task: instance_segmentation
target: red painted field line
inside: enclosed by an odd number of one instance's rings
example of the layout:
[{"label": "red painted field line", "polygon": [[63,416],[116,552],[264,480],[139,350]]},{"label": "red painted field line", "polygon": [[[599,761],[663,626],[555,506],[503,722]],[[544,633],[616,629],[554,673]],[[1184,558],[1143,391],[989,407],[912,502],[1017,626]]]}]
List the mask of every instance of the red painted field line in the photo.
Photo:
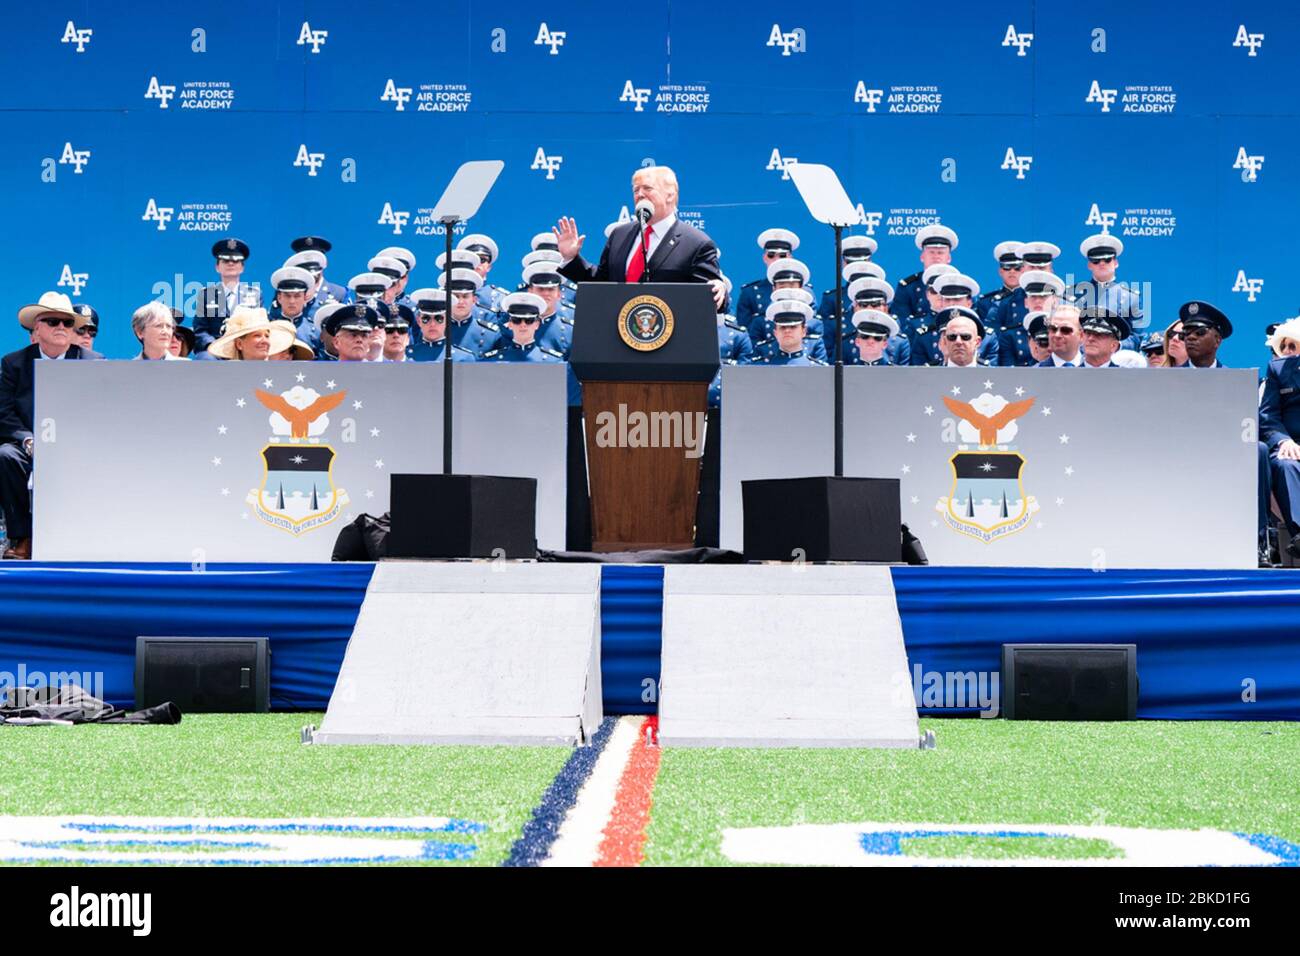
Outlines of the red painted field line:
[{"label": "red painted field line", "polygon": [[[642,862],[653,792],[660,763],[660,749],[657,745],[657,715],[645,718],[638,732],[639,738],[633,749],[620,780],[615,802],[594,866],[637,866]],[[655,746],[646,746],[647,727],[651,729]]]}]

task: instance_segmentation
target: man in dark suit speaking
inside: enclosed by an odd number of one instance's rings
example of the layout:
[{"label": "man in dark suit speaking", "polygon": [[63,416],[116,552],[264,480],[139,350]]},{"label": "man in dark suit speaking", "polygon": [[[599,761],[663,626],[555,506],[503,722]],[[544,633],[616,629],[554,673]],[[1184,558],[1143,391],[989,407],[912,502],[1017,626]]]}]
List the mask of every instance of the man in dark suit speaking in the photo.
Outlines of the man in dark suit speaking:
[{"label": "man in dark suit speaking", "polygon": [[711,285],[716,305],[722,309],[726,294],[718,264],[718,249],[704,232],[677,219],[678,186],[675,174],[668,166],[639,168],[632,177],[633,197],[638,216],[611,231],[598,264],[594,266],[581,257],[581,251],[585,236],[579,234],[574,219],[563,217],[554,229],[558,250],[563,259],[561,273],[572,281],[627,282],[703,282]]}]

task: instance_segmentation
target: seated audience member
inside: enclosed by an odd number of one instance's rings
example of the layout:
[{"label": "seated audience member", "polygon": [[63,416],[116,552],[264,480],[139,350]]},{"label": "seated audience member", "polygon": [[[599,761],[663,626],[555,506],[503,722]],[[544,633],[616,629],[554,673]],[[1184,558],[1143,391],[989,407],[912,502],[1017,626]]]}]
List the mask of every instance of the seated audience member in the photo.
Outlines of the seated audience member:
[{"label": "seated audience member", "polygon": [[1163,367],[1165,356],[1165,343],[1164,334],[1160,332],[1152,332],[1142,341],[1141,350],[1146,360],[1147,367]]},{"label": "seated audience member", "polygon": [[1272,354],[1272,358],[1282,358],[1300,354],[1300,317],[1295,317],[1278,324],[1269,332],[1267,344]]},{"label": "seated audience member", "polygon": [[1165,343],[1165,360],[1162,366],[1168,368],[1182,367],[1186,366],[1188,359],[1181,320],[1177,320],[1169,325],[1164,333]]},{"label": "seated audience member", "polygon": [[[478,271],[484,283],[478,291],[477,299],[478,305],[491,313],[500,312],[502,300],[510,291],[488,282],[488,276],[498,256],[499,252],[496,242],[485,234],[471,234],[462,238],[457,244],[457,250],[474,253],[478,261],[473,267]],[[546,233],[550,238],[554,241],[554,234]],[[536,252],[537,245],[531,247]],[[566,300],[572,302],[571,297]]]},{"label": "seated audience member", "polygon": [[438,278],[438,287],[451,293],[449,333],[453,344],[473,352],[477,358],[484,357],[486,352],[495,349],[498,341],[502,339],[502,331],[490,313],[478,306],[476,296],[483,283],[482,278],[475,269],[453,265],[450,274],[450,289],[448,290],[448,272],[443,272]]},{"label": "seated audience member", "polygon": [[332,337],[340,362],[362,362],[368,360],[375,331],[381,321],[379,311],[365,300],[337,308],[323,321],[322,330]]},{"label": "seated audience member", "polygon": [[897,321],[888,313],[879,309],[861,309],[854,312],[853,316],[856,332],[852,357],[846,364],[850,364],[875,367],[894,365],[887,353],[887,344],[898,332]]},{"label": "seated audience member", "polygon": [[260,307],[241,306],[236,308],[233,314],[225,322],[223,334],[210,345],[208,351],[219,359],[253,361],[265,361],[274,353],[287,350],[295,338],[283,324],[278,326],[272,323],[266,310]]},{"label": "seated audience member", "polygon": [[[289,321],[295,330],[295,338],[304,340],[313,349],[316,344],[316,327],[311,315],[317,309],[315,296],[318,283],[317,275],[305,268],[294,266],[285,266],[272,273],[271,283],[276,295],[268,314],[272,321]],[[311,253],[302,253],[301,256],[307,256]]]},{"label": "seated audience member", "polygon": [[551,304],[532,292],[516,292],[508,295],[501,301],[510,333],[509,339],[503,338],[497,348],[483,354],[483,361],[512,362],[564,362],[561,352],[539,343],[536,339],[541,323],[543,314]]},{"label": "seated audience member", "polygon": [[390,314],[383,320],[382,327],[385,334],[382,355],[382,362],[403,362],[408,360],[407,351],[410,341],[410,329],[414,319],[414,313],[409,305],[400,304],[390,308]]},{"label": "seated audience member", "polygon": [[73,330],[86,323],[88,317],[75,311],[67,295],[47,291],[36,304],[22,307],[17,314],[20,325],[31,333],[32,344],[5,356],[0,362],[0,509],[3,513],[9,543],[3,554],[4,559],[29,559],[31,555],[32,520],[28,481],[32,470],[35,444],[33,422],[35,362],[50,360],[81,360],[102,358],[99,354],[72,343]]},{"label": "seated audience member", "polygon": [[[1047,330],[1048,314],[1044,311],[1030,311],[1026,315],[1023,323],[1027,338],[1027,344],[1030,354],[1030,365],[1036,365],[1046,360],[1051,354],[1049,334]],[[1003,353],[999,351],[1000,361]]]},{"label": "seated audience member", "polygon": [[171,309],[159,301],[152,301],[138,308],[132,315],[132,330],[141,345],[141,350],[134,360],[160,360],[169,361],[186,360],[172,352],[172,345],[175,334],[176,325]]},{"label": "seated audience member", "polygon": [[93,350],[94,342],[98,332],[99,317],[97,312],[92,306],[82,303],[75,303],[72,308],[87,320],[85,324],[73,330],[72,343],[77,345],[86,350]]},{"label": "seated audience member", "polygon": [[[893,287],[883,279],[872,276],[865,276],[855,279],[849,284],[847,296],[844,303],[848,328],[845,332],[843,345],[844,359],[847,364],[854,364],[855,341],[857,337],[856,315],[859,311],[870,310],[888,312],[893,299]],[[890,365],[905,366],[910,364],[911,347],[909,339],[899,331],[895,321],[895,330],[886,344],[885,354]],[[834,342],[827,342],[827,347],[833,350]],[[830,326],[833,330],[833,310]]]},{"label": "seated audience member", "polygon": [[1187,367],[1198,368],[1225,368],[1216,356],[1223,340],[1231,336],[1233,329],[1226,315],[1211,304],[1201,301],[1191,301],[1180,307],[1179,314],[1182,325],[1182,332],[1188,359]]},{"label": "seated audience member", "polygon": [[345,304],[337,300],[318,307],[313,320],[316,325],[320,344],[316,351],[316,361],[338,361],[337,349],[333,335],[328,332],[325,324],[330,315]]},{"label": "seated audience member", "polygon": [[[300,339],[295,338],[290,343],[288,347],[272,353],[267,358],[272,361],[311,361],[315,359],[315,350],[307,343]],[[291,322],[284,320],[273,320],[272,324],[273,328],[280,329],[290,333],[296,333],[297,330]]]},{"label": "seated audience member", "polygon": [[1072,305],[1057,304],[1050,313],[1047,322],[1047,328],[1051,353],[1045,361],[1039,363],[1039,367],[1081,367],[1083,363],[1081,343],[1080,310]]},{"label": "seated audience member", "polygon": [[1120,349],[1122,341],[1133,333],[1127,318],[1100,308],[1089,308],[1081,311],[1079,316],[1082,335],[1083,368],[1116,368],[1121,367],[1112,359]]},{"label": "seated audience member", "polygon": [[764,317],[773,330],[773,339],[754,350],[751,365],[804,367],[811,366],[826,366],[826,362],[805,352],[804,341],[808,322],[813,316],[812,305],[798,299],[778,297],[780,291],[774,291],[773,300],[765,311]]},{"label": "seated audience member", "polygon": [[935,317],[938,346],[944,358],[943,367],[972,367],[988,365],[988,361],[978,356],[985,329],[983,322],[973,308],[965,306],[944,308]]},{"label": "seated audience member", "polygon": [[[448,316],[445,291],[440,289],[425,288],[412,291],[411,297],[416,309],[416,330],[407,349],[409,360],[421,362],[442,360],[446,341]],[[452,346],[451,361],[471,362],[477,360],[475,353],[458,346]]]},{"label": "seated audience member", "polygon": [[215,242],[211,249],[220,282],[211,284],[204,289],[196,306],[193,326],[196,334],[196,349],[204,352],[218,336],[226,320],[241,306],[256,308],[262,305],[260,288],[241,280],[250,251],[247,244],[233,236]]},{"label": "seated audience member", "polygon": [[185,317],[179,309],[169,308],[174,324],[173,336],[169,349],[172,355],[179,358],[190,358],[194,353],[194,348],[196,340],[194,331],[184,325]]},{"label": "seated audience member", "polygon": [[1276,498],[1291,538],[1287,551],[1293,558],[1300,558],[1300,355],[1289,355],[1272,360],[1266,372],[1264,394],[1260,409],[1260,435],[1267,452],[1272,493]]}]

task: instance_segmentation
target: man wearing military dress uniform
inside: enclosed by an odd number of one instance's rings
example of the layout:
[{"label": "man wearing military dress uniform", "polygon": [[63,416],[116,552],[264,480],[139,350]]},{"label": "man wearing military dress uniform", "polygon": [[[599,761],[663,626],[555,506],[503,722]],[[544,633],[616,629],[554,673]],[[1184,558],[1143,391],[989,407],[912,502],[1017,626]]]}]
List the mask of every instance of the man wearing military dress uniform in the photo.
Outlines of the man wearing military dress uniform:
[{"label": "man wearing military dress uniform", "polygon": [[805,351],[804,340],[807,324],[813,317],[812,306],[794,299],[777,298],[768,306],[765,317],[774,327],[773,347],[755,350],[751,365],[808,367],[828,365],[825,361],[811,356]]},{"label": "man wearing military dress uniform", "polygon": [[322,279],[327,260],[323,253],[309,250],[291,255],[283,264],[284,268],[292,267],[306,270],[312,276],[313,284],[309,292],[305,310],[309,316],[313,315],[315,310],[330,301],[337,301]]},{"label": "man wearing military dress uniform", "polygon": [[269,310],[269,317],[272,321],[285,320],[293,323],[296,337],[316,351],[320,343],[318,333],[312,315],[316,308],[313,296],[317,281],[309,270],[295,266],[286,266],[272,273],[271,284],[275,292],[275,298]]},{"label": "man wearing military dress uniform", "polygon": [[[979,293],[978,283],[972,278],[945,267],[948,271],[938,271],[938,267],[932,267],[937,271],[928,279],[927,300],[935,316],[931,325],[925,332],[918,327],[911,339],[911,364],[915,366],[936,366],[945,364],[938,319],[939,314],[957,308],[973,311],[973,300]],[[997,358],[997,344],[995,336],[985,334],[986,327],[981,319],[978,357],[983,365],[995,365]]]},{"label": "man wearing military dress uniform", "polygon": [[1277,501],[1291,539],[1286,551],[1292,557],[1300,560],[1300,442],[1300,356],[1284,356],[1271,361],[1266,369],[1264,388],[1259,414],[1262,455],[1267,474],[1261,478],[1261,503],[1266,505],[1269,485]]},{"label": "man wearing military dress uniform", "polygon": [[338,304],[323,321],[322,330],[332,336],[337,352],[337,359],[341,362],[363,362],[369,360],[375,331],[382,321],[379,311],[365,299],[348,305]]},{"label": "man wearing military dress uniform", "polygon": [[501,300],[511,291],[488,282],[488,276],[498,258],[499,250],[495,240],[484,234],[470,234],[458,240],[455,251],[471,253],[474,257],[472,268],[479,272],[483,282],[476,296],[479,306],[492,314],[501,311]]},{"label": "man wearing military dress uniform", "polygon": [[196,352],[204,352],[215,339],[219,337],[225,320],[238,306],[260,307],[262,302],[260,289],[241,280],[250,251],[246,243],[234,237],[228,237],[217,241],[211,248],[220,282],[208,285],[203,291],[197,304],[193,326],[196,339]]},{"label": "man wearing military dress uniform", "polygon": [[391,280],[388,287],[381,296],[381,300],[389,306],[403,304],[410,306],[409,298],[403,294],[409,270],[404,260],[393,256],[376,255],[368,261],[367,268],[370,272],[382,275]]},{"label": "man wearing military dress uniform", "polygon": [[[856,339],[859,334],[858,321],[862,312],[869,311],[887,312],[894,296],[893,287],[886,281],[869,275],[853,280],[848,289],[848,316],[845,323],[853,332],[845,334],[843,342],[844,360],[846,364],[856,364]],[[893,330],[885,344],[884,353],[890,365],[903,366],[910,365],[911,346],[908,337],[900,332],[897,322],[891,318]]]},{"label": "man wearing military dress uniform", "polygon": [[1182,323],[1182,332],[1189,361],[1183,368],[1226,368],[1216,357],[1223,340],[1231,336],[1233,328],[1227,316],[1212,304],[1198,300],[1183,304],[1179,310],[1179,317]]},{"label": "man wearing military dress uniform", "polygon": [[97,311],[90,304],[80,303],[73,303],[73,310],[85,318],[85,324],[74,328],[72,332],[72,344],[78,345],[81,349],[88,352],[93,351],[94,342],[98,334],[99,318]]},{"label": "man wearing military dress uniform", "polygon": [[873,308],[856,311],[853,316],[855,329],[852,360],[845,359],[847,364],[875,367],[893,365],[886,351],[887,344],[893,336],[899,335],[897,321],[885,311]]},{"label": "man wearing military dress uniform", "polygon": [[[1024,263],[1020,256],[1020,248],[1023,244],[1019,241],[1010,240],[999,243],[994,249],[994,257],[998,264],[999,286],[975,299],[974,308],[988,328],[991,322],[990,313],[1005,299],[1012,295],[1018,287]],[[1006,330],[990,328],[990,334],[999,334]]]},{"label": "man wearing military dress uniform", "polygon": [[1113,314],[1101,308],[1089,308],[1080,310],[1080,323],[1082,335],[1083,368],[1119,368],[1112,358],[1120,349],[1122,340],[1126,339],[1133,332],[1126,317]]},{"label": "man wearing military dress uniform", "polygon": [[[442,360],[447,338],[448,311],[445,291],[440,289],[422,288],[411,292],[411,298],[415,306],[415,330],[409,334],[410,343],[407,348],[408,360],[422,362]],[[461,347],[452,345],[451,361],[472,362],[477,360],[475,353]]]},{"label": "man wearing military dress uniform", "polygon": [[[530,243],[530,252],[547,251],[558,253],[558,240],[554,232],[547,231],[534,236]],[[577,284],[567,277],[562,277],[562,297],[569,305],[573,306],[576,296]],[[627,220],[621,220],[606,226],[605,235],[608,240],[613,229]],[[564,258],[561,256],[561,264]]]},{"label": "man wearing military dress uniform", "polygon": [[[720,361],[720,368],[710,386],[708,396],[710,408],[720,408],[721,388],[721,366],[749,364],[753,354],[753,346],[747,332],[733,316],[720,312],[717,315],[717,325]],[[723,281],[727,291],[727,296],[730,301],[732,289],[731,281],[724,274]]]},{"label": "man wearing military dress uniform", "polygon": [[[808,330],[819,326],[818,320],[814,316],[805,327],[803,339],[803,350],[810,358],[814,358],[826,364],[831,364],[826,343],[822,334]],[[767,338],[752,343],[751,359],[778,350],[774,325],[766,315],[756,321],[753,327],[761,334],[765,334]],[[797,302],[812,307],[813,303],[813,294],[805,287],[794,287],[792,282],[788,287],[777,288],[772,291],[770,304],[778,302]]]},{"label": "man wearing military dress uniform", "polygon": [[1065,291],[1064,281],[1051,272],[1031,268],[1021,274],[1018,288],[990,313],[993,317],[987,322],[988,328],[1000,328],[997,364],[1001,366],[1027,366],[1033,363],[1024,321],[1029,312],[1051,312]]},{"label": "man wearing military dress uniform", "polygon": [[[557,353],[567,361],[571,347],[573,332],[573,310],[562,298],[562,277],[559,271],[558,253],[542,251],[530,254],[526,259],[541,256],[524,267],[522,278],[528,292],[542,300],[543,306],[533,338],[537,344]],[[512,337],[513,328],[505,322],[502,331],[503,344]]]},{"label": "man wearing military dress uniform", "polygon": [[[799,291],[805,294],[796,297],[811,305],[814,300],[812,292],[808,289],[810,270],[806,264],[789,256],[778,256],[771,261],[768,267],[768,277],[769,288],[765,291],[768,305],[775,299],[775,292],[784,290]],[[772,339],[773,326],[766,317],[766,305],[763,312],[757,316],[745,327],[755,347]],[[823,324],[814,314],[809,320],[806,331],[806,337],[819,340],[823,338]],[[742,296],[746,293],[742,287]]]},{"label": "man wearing military dress uniform", "polygon": [[409,297],[405,294],[411,275],[417,263],[414,253],[405,247],[389,246],[376,253],[376,257],[398,259],[404,266],[403,274],[397,281],[398,288],[396,292],[395,300],[406,304]]},{"label": "man wearing military dress uniform", "polygon": [[332,249],[332,244],[326,239],[316,236],[304,236],[293,239],[290,244],[292,250],[295,254],[310,251],[319,253],[321,257],[321,272],[316,296],[322,305],[331,300],[343,303],[350,301],[348,290],[343,286],[328,280],[323,273],[328,266],[327,255]]},{"label": "man wearing military dress uniform", "polygon": [[[878,247],[875,239],[868,236],[847,236],[841,240],[841,269],[842,289],[846,292],[849,284],[852,280],[848,278],[848,266],[870,262]],[[824,290],[814,316],[822,321],[825,330],[832,329],[835,310],[836,289]],[[885,279],[884,269],[880,269],[879,279]],[[846,326],[849,310],[846,304],[845,309]],[[851,337],[852,331],[850,326],[849,331]]]},{"label": "man wearing military dress uniform", "polygon": [[1048,359],[1051,353],[1049,335],[1047,327],[1049,317],[1047,313],[1042,311],[1032,311],[1027,314],[1024,321],[1024,328],[1027,334],[1030,353],[1032,360],[1031,365],[1037,365]]},{"label": "man wearing military dress uniform", "polygon": [[952,252],[958,247],[958,235],[951,229],[938,223],[921,228],[917,233],[914,241],[919,251],[922,270],[904,278],[897,285],[891,311],[902,328],[906,328],[908,319],[925,312],[925,289],[922,280],[926,269],[937,264],[947,265],[951,263]]},{"label": "man wearing military dress uniform", "polygon": [[779,259],[792,257],[801,242],[793,231],[772,227],[759,234],[757,242],[762,252],[765,274],[762,278],[745,283],[742,287],[735,309],[736,320],[746,332],[752,335],[754,323],[763,317],[766,309],[771,300],[772,282],[768,276],[772,263]]},{"label": "man wearing military dress uniform", "polygon": [[1141,351],[1146,360],[1148,367],[1159,367],[1163,366],[1165,354],[1165,340],[1163,332],[1152,332],[1141,342]]},{"label": "man wearing military dress uniform", "polygon": [[[1119,237],[1106,233],[1089,236],[1080,244],[1080,252],[1086,258],[1087,266],[1092,278],[1079,283],[1074,287],[1072,295],[1073,303],[1082,309],[1094,308],[1125,317],[1133,330],[1143,325],[1143,312],[1138,294],[1127,286],[1115,280],[1124,246]],[[1140,336],[1133,332],[1120,347],[1136,351],[1140,348]]]},{"label": "man wearing military dress uniform", "polygon": [[477,271],[471,268],[453,266],[448,284],[448,272],[444,271],[438,278],[439,288],[447,289],[450,284],[451,308],[449,331],[452,344],[470,351],[478,358],[483,358],[486,352],[495,349],[502,338],[502,331],[493,314],[477,305],[477,293],[483,282]]},{"label": "man wearing military dress uniform", "polygon": [[517,363],[541,363],[564,364],[567,369],[568,391],[568,406],[573,407],[581,405],[581,388],[575,376],[560,353],[538,342],[535,337],[541,323],[541,314],[548,304],[540,297],[530,292],[516,292],[505,297],[502,302],[505,323],[509,326],[509,337],[503,336],[499,345],[482,356],[482,361]]}]

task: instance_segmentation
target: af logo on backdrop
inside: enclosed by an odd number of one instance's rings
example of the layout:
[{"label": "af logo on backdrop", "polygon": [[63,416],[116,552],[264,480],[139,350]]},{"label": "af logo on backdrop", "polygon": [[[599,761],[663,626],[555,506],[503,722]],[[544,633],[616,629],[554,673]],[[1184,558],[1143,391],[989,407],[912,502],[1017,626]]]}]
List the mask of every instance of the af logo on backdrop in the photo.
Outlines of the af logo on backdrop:
[{"label": "af logo on backdrop", "polygon": [[546,22],[542,22],[539,27],[538,33],[533,45],[545,45],[550,47],[550,55],[558,55],[559,48],[564,45],[567,35],[567,31],[558,31],[550,30]]},{"label": "af logo on backdrop", "polygon": [[854,93],[854,103],[861,103],[866,105],[868,113],[875,113],[877,106],[881,103],[884,93],[883,89],[870,89],[866,87],[865,81],[859,80],[856,85]]},{"label": "af logo on backdrop", "polygon": [[1265,33],[1250,33],[1244,24],[1240,24],[1232,44],[1234,48],[1246,48],[1249,57],[1256,57],[1258,49],[1262,46],[1265,38]]},{"label": "af logo on backdrop", "polygon": [[1030,47],[1035,34],[1018,32],[1014,24],[1008,24],[1001,45],[1005,47],[1015,47],[1017,51],[1016,56],[1025,58],[1026,52]]},{"label": "af logo on backdrop", "polygon": [[413,91],[412,87],[397,87],[393,79],[389,78],[380,97],[380,102],[392,102],[396,111],[405,111],[405,106],[410,101]]},{"label": "af logo on backdrop", "polygon": [[1026,179],[1025,174],[1030,168],[1033,162],[1033,157],[1028,155],[1017,155],[1012,147],[1008,147],[1000,168],[1004,170],[1016,170],[1015,178],[1021,180]]},{"label": "af logo on backdrop", "polygon": [[300,46],[310,45],[312,54],[319,54],[329,35],[327,30],[314,30],[308,21],[303,21],[296,44]]},{"label": "af logo on backdrop", "polygon": [[1248,278],[1244,270],[1239,270],[1231,290],[1235,293],[1243,292],[1247,294],[1247,301],[1252,303],[1256,301],[1258,295],[1263,291],[1264,280],[1259,278]]},{"label": "af logo on backdrop", "polygon": [[60,42],[64,44],[70,44],[75,45],[75,52],[79,54],[84,53],[93,35],[93,30],[89,28],[78,29],[72,20],[68,20]]},{"label": "af logo on backdrop", "polygon": [[649,88],[634,87],[633,82],[629,79],[625,83],[619,98],[619,102],[634,103],[634,112],[644,112],[644,105],[648,102],[651,92]]},{"label": "af logo on backdrop", "polygon": [[1111,107],[1117,99],[1118,90],[1113,88],[1102,88],[1098,80],[1093,80],[1084,102],[1099,104],[1103,113],[1109,113]]},{"label": "af logo on backdrop", "polygon": [[547,155],[543,147],[538,146],[533,161],[530,167],[533,170],[546,170],[545,178],[549,180],[555,180],[555,172],[559,170],[564,158],[559,155]]},{"label": "af logo on backdrop", "polygon": [[158,231],[166,231],[167,223],[171,221],[174,216],[174,207],[159,206],[154,198],[149,197],[145,210],[142,216],[142,220],[156,222]]},{"label": "af logo on backdrop", "polygon": [[782,180],[790,180],[789,167],[798,162],[798,157],[788,156],[783,157],[780,153],[778,148],[773,148],[768,162],[765,168],[770,171],[780,171]]},{"label": "af logo on backdrop", "polygon": [[410,220],[410,212],[395,210],[390,202],[385,202],[376,224],[383,225],[391,225],[393,235],[401,235],[403,229]]},{"label": "af logo on backdrop", "polygon": [[1259,172],[1265,160],[1265,155],[1248,155],[1245,146],[1240,146],[1232,168],[1241,171],[1241,178],[1243,182],[1253,183],[1257,181]]},{"label": "af logo on backdrop", "polygon": [[83,289],[89,282],[89,273],[74,273],[69,264],[64,264],[56,286],[71,288],[73,297],[80,296]]},{"label": "af logo on backdrop", "polygon": [[807,53],[807,39],[806,32],[802,27],[797,27],[789,31],[783,31],[779,23],[773,23],[766,43],[766,47],[780,47],[782,56],[789,56],[793,53]]},{"label": "af logo on backdrop", "polygon": [[88,163],[91,153],[90,149],[80,150],[75,150],[70,142],[65,142],[60,158],[58,162],[65,165],[73,165],[75,174],[81,174]]},{"label": "af logo on backdrop", "polygon": [[293,166],[307,168],[309,176],[316,177],[326,155],[320,152],[309,152],[306,144],[300,144]]}]

